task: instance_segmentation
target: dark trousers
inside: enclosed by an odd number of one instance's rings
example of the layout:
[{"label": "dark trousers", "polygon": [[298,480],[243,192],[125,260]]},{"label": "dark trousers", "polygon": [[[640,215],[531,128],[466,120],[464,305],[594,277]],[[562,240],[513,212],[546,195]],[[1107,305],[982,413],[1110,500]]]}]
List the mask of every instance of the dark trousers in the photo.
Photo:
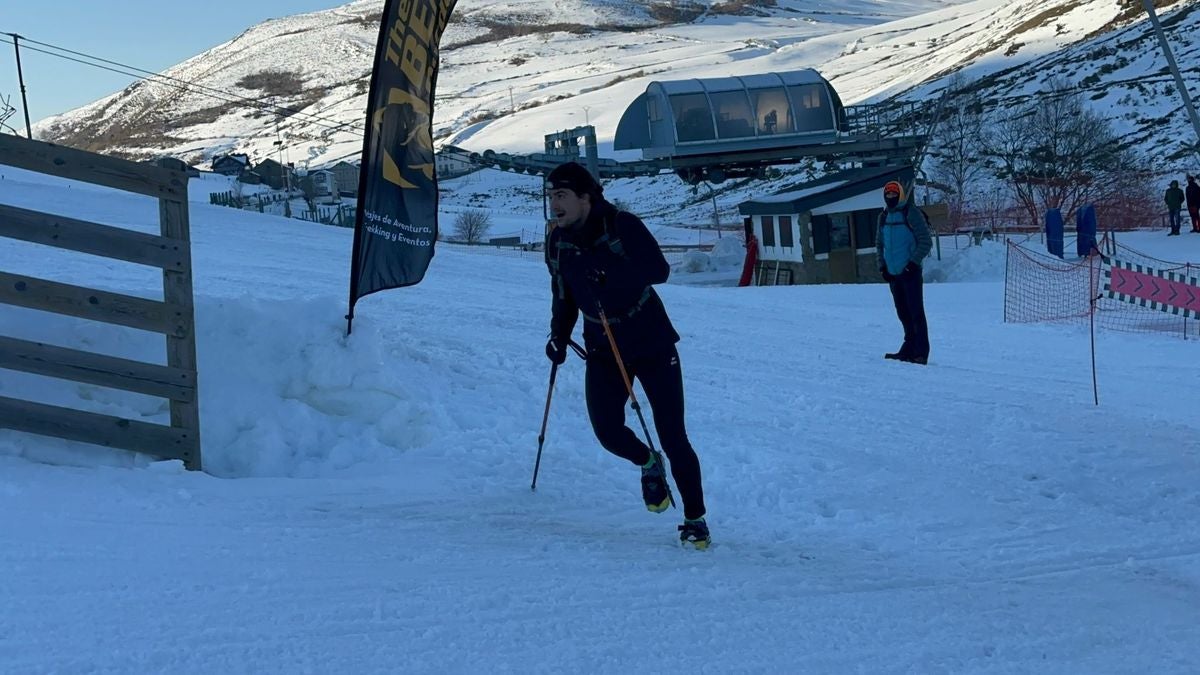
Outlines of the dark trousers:
[{"label": "dark trousers", "polygon": [[1171,209],[1169,212],[1169,221],[1171,230],[1171,234],[1179,234],[1181,225],[1181,209]]},{"label": "dark trousers", "polygon": [[1188,210],[1190,218],[1193,232],[1200,232],[1200,209],[1190,208]]},{"label": "dark trousers", "polygon": [[901,358],[928,358],[930,349],[927,324],[923,301],[923,282],[921,270],[904,272],[893,277],[889,284],[898,317],[904,328],[904,341],[899,351]]},{"label": "dark trousers", "polygon": [[[638,357],[625,364],[628,375],[641,383],[651,411],[662,449],[666,456],[683,505],[685,518],[696,519],[706,515],[699,460],[687,437],[684,418],[684,394],[680,362],[676,348],[672,344],[669,349],[652,356]],[[586,368],[586,398],[589,416],[597,439],[606,450],[639,466],[644,465],[650,458],[650,449],[625,423],[625,409],[629,399],[628,391],[612,352],[594,352],[588,356]]]}]

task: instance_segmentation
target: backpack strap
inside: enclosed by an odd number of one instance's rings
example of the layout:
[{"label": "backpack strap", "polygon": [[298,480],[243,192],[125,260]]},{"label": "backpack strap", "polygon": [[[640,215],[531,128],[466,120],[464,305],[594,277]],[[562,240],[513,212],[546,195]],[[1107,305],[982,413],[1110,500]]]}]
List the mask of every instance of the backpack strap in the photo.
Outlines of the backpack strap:
[{"label": "backpack strap", "polygon": [[604,232],[598,240],[597,238],[597,244],[603,244],[607,246],[611,252],[623,259],[628,259],[622,243],[616,232],[615,220],[621,211],[614,211],[612,217],[604,219]]},{"label": "backpack strap", "polygon": [[561,237],[555,238],[553,229],[548,236],[544,245],[546,262],[557,290],[558,299],[566,299],[565,283],[561,274],[559,257],[563,248],[577,249],[578,247],[571,243],[563,241]]},{"label": "backpack strap", "polygon": [[[565,240],[560,236],[551,244],[554,232],[552,230],[546,241],[545,247],[546,261],[552,275],[556,281],[560,298],[565,298],[565,288],[560,269],[559,256],[563,250],[581,250],[580,246]],[[603,220],[604,232],[596,241],[597,245],[606,245],[612,253],[624,260],[628,260],[622,241],[616,233],[615,220],[620,211],[615,211],[612,217]],[[642,306],[649,298],[644,296],[635,306],[634,312]],[[589,317],[585,313],[585,318],[598,321]],[[616,323],[615,319],[610,321]]]},{"label": "backpack strap", "polygon": [[[631,308],[623,314],[616,316],[608,316],[608,322],[611,325],[616,325],[632,317],[640,311],[653,296],[651,288],[647,287],[639,298]],[[580,313],[586,321],[599,324],[603,321],[598,317],[593,317],[580,307]]]},{"label": "backpack strap", "polygon": [[[903,221],[905,225],[915,237],[915,232],[909,221],[909,209],[910,205],[907,201],[901,210],[903,217]],[[878,219],[878,225],[881,227],[886,224],[886,220],[889,212],[886,208],[880,212]]]}]

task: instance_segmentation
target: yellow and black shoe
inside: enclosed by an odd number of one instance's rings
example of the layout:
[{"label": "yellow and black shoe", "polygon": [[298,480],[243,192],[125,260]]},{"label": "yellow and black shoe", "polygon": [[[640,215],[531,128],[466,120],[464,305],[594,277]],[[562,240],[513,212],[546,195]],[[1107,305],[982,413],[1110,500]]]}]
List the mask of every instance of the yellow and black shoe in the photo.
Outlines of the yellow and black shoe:
[{"label": "yellow and black shoe", "polygon": [[672,501],[663,461],[659,453],[652,451],[648,462],[641,469],[641,484],[644,502],[650,512],[661,513],[669,508]]},{"label": "yellow and black shoe", "polygon": [[709,529],[704,518],[693,520],[685,520],[683,524],[679,526],[681,545],[686,546],[690,545],[699,550],[704,550],[708,548],[711,543],[711,539]]}]

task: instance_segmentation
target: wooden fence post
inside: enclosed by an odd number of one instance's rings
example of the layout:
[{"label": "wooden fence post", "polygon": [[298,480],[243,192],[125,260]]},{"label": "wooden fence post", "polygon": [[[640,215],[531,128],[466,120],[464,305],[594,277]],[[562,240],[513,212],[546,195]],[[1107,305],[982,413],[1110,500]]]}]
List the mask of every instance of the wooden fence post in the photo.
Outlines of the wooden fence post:
[{"label": "wooden fence post", "polygon": [[7,135],[0,135],[0,163],[65,179],[87,182],[157,198],[160,204],[160,236],[0,204],[0,236],[122,261],[158,267],[163,271],[163,301],[157,301],[0,271],[0,303],[156,332],[167,336],[167,362],[165,366],[17,339],[0,335],[0,368],[167,398],[170,402],[171,424],[166,426],[0,396],[0,427],[182,460],[188,469],[202,469],[196,364],[195,327],[186,173],[176,169],[178,162],[166,160],[157,167]]}]

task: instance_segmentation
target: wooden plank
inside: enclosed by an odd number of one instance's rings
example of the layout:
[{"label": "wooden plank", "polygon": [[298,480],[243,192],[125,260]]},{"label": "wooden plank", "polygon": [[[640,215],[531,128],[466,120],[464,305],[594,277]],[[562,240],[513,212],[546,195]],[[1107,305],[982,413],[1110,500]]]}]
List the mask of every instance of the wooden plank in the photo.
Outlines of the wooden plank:
[{"label": "wooden plank", "polygon": [[15,370],[187,402],[195,401],[195,372],[171,367],[103,355],[8,337],[0,336],[0,367]]},{"label": "wooden plank", "polygon": [[0,427],[45,436],[140,452],[166,459],[180,459],[188,463],[195,431],[176,428],[5,397],[0,397]]},{"label": "wooden plank", "polygon": [[165,269],[184,269],[190,257],[189,242],[112,226],[103,225],[0,204],[0,236]]},{"label": "wooden plank", "polygon": [[[191,259],[184,270],[163,269],[163,296],[165,301],[179,307],[186,308],[188,324],[194,326],[194,309]],[[190,241],[189,210],[185,183],[183,196],[177,200],[160,199],[160,226],[162,236],[177,240]],[[184,466],[190,470],[202,470],[202,460],[199,433],[200,426],[198,392],[194,400],[190,402],[171,400],[170,409],[172,426],[196,430],[193,448]],[[167,363],[170,367],[193,372],[198,371],[194,330],[182,335],[167,335]],[[198,388],[198,381],[192,384]]]},{"label": "wooden plank", "polygon": [[0,272],[0,303],[46,311],[182,337],[190,335],[192,331],[192,315],[190,304],[186,308],[163,302],[97,290],[30,277]]},{"label": "wooden plank", "polygon": [[167,169],[149,164],[139,163],[43,142],[25,139],[14,135],[0,134],[0,163],[61,178],[86,182],[154,197],[186,198],[187,174],[181,171]]}]

